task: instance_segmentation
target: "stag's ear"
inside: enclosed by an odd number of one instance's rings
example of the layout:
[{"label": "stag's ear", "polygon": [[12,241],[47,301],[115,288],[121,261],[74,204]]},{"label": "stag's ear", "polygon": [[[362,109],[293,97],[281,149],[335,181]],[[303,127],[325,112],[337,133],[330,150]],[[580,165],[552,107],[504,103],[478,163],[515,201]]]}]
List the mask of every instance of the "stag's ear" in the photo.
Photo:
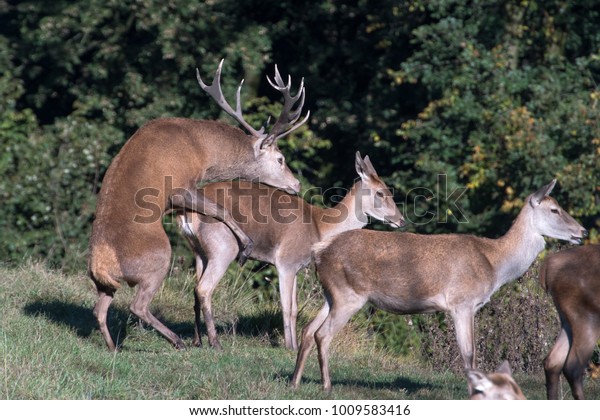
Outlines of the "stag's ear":
[{"label": "stag's ear", "polygon": [[498,367],[496,370],[497,373],[501,373],[506,374],[512,376],[512,370],[508,361],[506,360],[504,360]]},{"label": "stag's ear", "polygon": [[372,179],[378,176],[368,156],[365,156],[364,161],[362,158],[358,150],[356,153],[355,165],[356,171],[363,181],[367,181],[368,179]]},{"label": "stag's ear", "polygon": [[537,207],[545,197],[549,195],[553,189],[556,183],[556,179],[553,179],[550,183],[542,187],[532,195],[530,201],[530,205],[533,207]]},{"label": "stag's ear", "polygon": [[256,141],[255,146],[255,151],[258,152],[263,151],[269,148],[274,146],[276,142],[276,137],[273,135],[269,135],[262,138],[258,138]]}]

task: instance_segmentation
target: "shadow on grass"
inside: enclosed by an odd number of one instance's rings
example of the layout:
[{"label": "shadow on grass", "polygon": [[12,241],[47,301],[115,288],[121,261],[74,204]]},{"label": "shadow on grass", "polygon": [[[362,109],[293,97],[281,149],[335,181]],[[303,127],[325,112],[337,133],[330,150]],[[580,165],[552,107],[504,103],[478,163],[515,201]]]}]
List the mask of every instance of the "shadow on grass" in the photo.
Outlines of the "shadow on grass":
[{"label": "shadow on grass", "polygon": [[[255,315],[247,316],[241,316],[234,321],[230,321],[225,323],[219,323],[217,326],[217,332],[218,336],[227,335],[254,338],[260,338],[269,342],[271,346],[276,347],[281,346],[280,339],[282,337],[283,325],[282,315],[277,312],[267,311],[263,311]],[[206,332],[203,323],[202,333],[206,336]]]},{"label": "shadow on grass", "polygon": [[[73,330],[80,337],[86,338],[99,329],[91,308],[68,302],[56,300],[38,300],[24,305],[23,314],[33,317],[43,317],[56,324],[65,326]],[[260,337],[267,338],[274,347],[279,346],[279,339],[282,328],[281,314],[266,311],[257,315],[240,317],[236,321],[218,324],[217,329],[219,335],[237,335],[247,337]],[[137,318],[125,310],[119,308],[111,307],[108,312],[107,322],[111,336],[121,345],[126,338],[128,324],[138,322]],[[193,313],[190,313],[190,322],[168,322],[158,309],[154,311],[156,317],[175,333],[185,340],[192,338],[194,334]],[[207,336],[203,323],[202,328],[203,340]]]},{"label": "shadow on grass", "polygon": [[[41,300],[32,302],[24,306],[23,311],[25,315],[33,317],[43,317],[56,324],[65,326],[75,331],[78,336],[86,338],[98,329],[96,320],[92,312],[92,309],[75,304],[56,300]],[[110,308],[108,312],[108,324],[110,333],[113,337],[119,337],[118,341],[122,342],[126,335],[126,327],[129,316],[129,312],[114,308]]]},{"label": "shadow on grass", "polygon": [[[92,313],[91,309],[70,303],[55,300],[49,301],[44,300],[40,301],[31,302],[24,306],[23,311],[25,315],[35,317],[43,317],[54,323],[67,326],[71,328],[81,337],[88,337],[96,327],[96,321]],[[117,317],[121,318],[123,314],[118,314]]]},{"label": "shadow on grass", "polygon": [[[363,388],[366,390],[390,390],[394,391],[401,390],[405,392],[407,397],[413,395],[417,395],[423,390],[431,391],[431,390],[436,388],[441,389],[442,387],[438,384],[433,384],[429,382],[419,381],[415,381],[409,378],[399,377],[391,381],[367,381],[358,379],[332,380],[332,385],[333,389],[342,386],[346,387]],[[320,379],[309,378],[303,377],[300,386],[304,384],[314,384],[321,385],[322,383]],[[292,374],[284,375],[286,377],[291,384]]]}]

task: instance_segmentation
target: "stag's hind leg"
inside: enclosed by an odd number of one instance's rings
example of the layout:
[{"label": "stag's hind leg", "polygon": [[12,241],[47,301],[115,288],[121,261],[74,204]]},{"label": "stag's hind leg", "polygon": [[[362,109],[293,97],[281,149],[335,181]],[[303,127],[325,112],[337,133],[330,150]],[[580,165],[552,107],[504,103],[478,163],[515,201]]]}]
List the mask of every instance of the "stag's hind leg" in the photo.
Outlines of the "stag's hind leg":
[{"label": "stag's hind leg", "polygon": [[108,309],[114,297],[114,293],[115,291],[104,286],[96,284],[98,295],[98,299],[93,311],[93,313],[96,318],[102,335],[110,351],[116,351],[116,347],[113,341],[107,326],[107,315]]},{"label": "stag's hind leg", "polygon": [[242,248],[242,254],[240,258],[240,263],[243,263],[251,254],[253,246],[253,242],[249,236],[241,229],[234,218],[228,210],[204,196],[200,190],[185,190],[180,194],[171,196],[171,204],[175,207],[188,210],[208,216],[213,217],[226,224],[240,241]]},{"label": "stag's hind leg", "polygon": [[166,273],[158,272],[144,279],[144,281],[138,282],[138,288],[130,307],[131,312],[158,331],[170,342],[178,349],[184,349],[185,346],[181,338],[158,320],[149,310],[149,304],[160,287],[165,277]]}]

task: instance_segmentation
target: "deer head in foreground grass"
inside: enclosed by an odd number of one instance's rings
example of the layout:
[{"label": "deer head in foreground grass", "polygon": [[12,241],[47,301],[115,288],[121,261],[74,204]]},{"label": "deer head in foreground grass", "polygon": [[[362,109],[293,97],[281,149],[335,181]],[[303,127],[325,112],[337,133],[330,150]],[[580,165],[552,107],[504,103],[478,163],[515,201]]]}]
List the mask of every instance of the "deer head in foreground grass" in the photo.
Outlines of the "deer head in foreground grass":
[{"label": "deer head in foreground grass", "polygon": [[549,196],[555,184],[555,180],[526,198],[525,204],[508,232],[497,240],[461,234],[428,235],[360,230],[345,232],[314,247],[317,275],[324,289],[326,302],[315,318],[304,328],[292,384],[295,388],[299,385],[306,360],[312,347],[317,343],[324,390],[331,390],[328,362],[329,346],[333,337],[348,321],[352,316],[368,302],[381,309],[402,314],[411,314],[443,311],[450,314],[454,322],[458,346],[466,370],[475,367],[474,315],[488,301],[492,294],[503,285],[517,278],[525,272],[545,246],[544,235],[578,244],[588,233]]},{"label": "deer head in foreground grass", "polygon": [[[296,332],[297,304],[296,291],[298,271],[310,263],[311,248],[315,243],[328,239],[341,232],[366,226],[369,216],[397,227],[403,226],[405,222],[393,199],[393,195],[377,174],[368,156],[363,160],[357,151],[355,161],[356,170],[360,178],[337,205],[331,208],[322,208],[311,205],[300,198],[261,184],[235,181],[208,184],[201,191],[203,196],[217,203],[233,215],[239,227],[252,239],[254,246],[248,257],[275,265],[278,272],[281,303],[284,325],[285,347],[297,350]],[[188,211],[179,215],[180,228],[188,239],[196,256],[197,283],[195,289],[195,333],[194,344],[200,347],[200,312],[204,315],[210,347],[221,348],[217,337],[212,308],[212,293],[230,265],[240,251],[237,239],[228,227],[213,218]]]},{"label": "deer head in foreground grass", "polygon": [[505,360],[496,370],[495,372],[487,374],[477,369],[471,369],[466,371],[470,400],[525,400],[526,398],[512,376],[512,371],[508,362]]},{"label": "deer head in foreground grass", "polygon": [[304,101],[304,88],[302,82],[296,97],[291,94],[291,80],[285,85],[276,67],[274,83],[268,78],[270,84],[284,95],[284,108],[269,132],[253,129],[242,117],[240,100],[241,82],[237,92],[237,105],[235,111],[226,101],[220,88],[221,61],[211,86],[205,85],[198,74],[198,81],[203,90],[210,94],[223,109],[240,123],[250,134],[222,122],[172,118],[159,119],[151,121],[136,131],[113,160],[106,173],[99,194],[90,243],[88,271],[97,288],[98,298],[94,311],[102,334],[109,349],[116,349],[106,324],[107,312],[115,292],[123,281],[138,288],[130,307],[131,312],[156,329],[177,348],[185,347],[182,340],[150,313],[148,306],[167,275],[171,254],[170,243],[162,225],[162,216],[172,208],[186,209],[220,218],[235,233],[242,244],[244,256],[250,252],[252,243],[227,212],[223,212],[217,204],[203,196],[196,186],[199,181],[206,181],[239,178],[262,182],[293,192],[299,192],[300,183],[292,174],[277,146],[277,140],[307,121],[309,114],[299,121]]},{"label": "deer head in foreground grass", "polygon": [[552,297],[560,318],[561,329],[555,343],[544,361],[548,399],[558,399],[559,383],[561,372],[565,375],[575,399],[584,399],[583,383],[586,367],[591,358],[600,336],[600,245],[586,245],[586,246],[569,249],[549,256],[544,262],[540,270],[540,284]]}]

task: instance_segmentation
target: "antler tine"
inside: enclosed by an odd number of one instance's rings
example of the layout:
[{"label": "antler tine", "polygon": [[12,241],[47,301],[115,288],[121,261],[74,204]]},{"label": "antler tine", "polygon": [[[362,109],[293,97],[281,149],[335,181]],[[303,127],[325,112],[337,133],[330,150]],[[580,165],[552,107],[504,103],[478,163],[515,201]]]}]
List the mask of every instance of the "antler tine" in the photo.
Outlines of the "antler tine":
[{"label": "antler tine", "polygon": [[290,124],[294,124],[299,118],[301,114],[303,106],[304,106],[305,96],[304,79],[302,79],[300,89],[298,93],[295,97],[292,97],[292,102],[296,103],[299,97],[300,102],[295,111],[291,113],[291,114],[288,118]]},{"label": "antler tine", "polygon": [[[282,93],[284,97],[284,103],[282,111],[280,115],[275,122],[270,133],[276,138],[280,138],[294,130],[304,123],[308,120],[308,115],[304,118],[300,124],[294,125],[299,120],[304,105],[305,95],[304,78],[302,78],[298,92],[295,96],[291,94],[291,77],[289,74],[287,84],[284,83],[276,64],[275,70],[274,83],[267,75],[267,80],[272,87]],[[285,128],[290,126],[295,125],[287,130]],[[291,111],[296,107],[295,110]]]},{"label": "antler tine", "polygon": [[198,82],[202,89],[206,92],[218,103],[221,108],[235,119],[255,137],[265,137],[264,131],[264,127],[259,130],[256,130],[244,120],[241,108],[241,90],[244,80],[241,81],[238,87],[236,95],[236,110],[234,111],[230,105],[229,105],[224,96],[221,87],[221,73],[224,60],[222,58],[215,73],[212,84],[209,86],[204,83],[201,78],[198,67],[196,70]]},{"label": "antler tine", "polygon": [[282,133],[278,135],[276,135],[275,139],[277,140],[289,134],[307,122],[310,116],[310,110],[308,110],[306,115],[303,119],[303,120],[293,126],[289,129]]},{"label": "antler tine", "polygon": [[[244,79],[242,79],[238,87],[236,94],[236,115],[242,116],[241,101],[241,89],[244,82]],[[252,129],[252,132],[258,137],[264,137],[265,127],[262,127],[258,130],[256,130]],[[245,120],[244,123],[242,124],[245,124]]]}]

